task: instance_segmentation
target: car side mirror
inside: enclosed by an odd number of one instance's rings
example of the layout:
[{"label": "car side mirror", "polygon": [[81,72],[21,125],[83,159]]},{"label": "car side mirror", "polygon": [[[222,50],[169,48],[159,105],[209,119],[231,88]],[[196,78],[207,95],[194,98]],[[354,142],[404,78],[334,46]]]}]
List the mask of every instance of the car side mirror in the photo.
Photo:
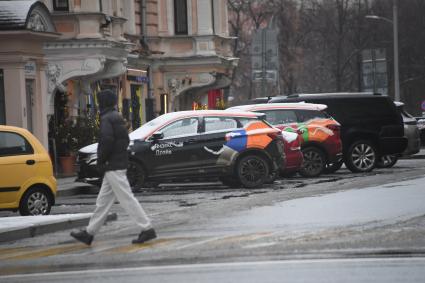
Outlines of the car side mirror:
[{"label": "car side mirror", "polygon": [[152,140],[156,141],[164,138],[164,134],[161,132],[155,132],[154,134],[153,132],[152,139]]}]

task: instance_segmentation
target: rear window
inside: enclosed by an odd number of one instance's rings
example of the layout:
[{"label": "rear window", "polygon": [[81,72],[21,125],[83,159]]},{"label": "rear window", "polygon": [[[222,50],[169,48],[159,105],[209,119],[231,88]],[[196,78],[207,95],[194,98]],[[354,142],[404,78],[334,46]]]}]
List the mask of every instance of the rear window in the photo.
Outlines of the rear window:
[{"label": "rear window", "polygon": [[286,109],[284,110],[281,109],[277,110],[265,110],[257,111],[266,114],[266,121],[271,124],[274,125],[293,123],[297,122],[297,116],[295,112],[295,110]]},{"label": "rear window", "polygon": [[329,118],[329,115],[328,115],[324,112],[319,111],[315,110],[297,110],[298,122],[306,122],[313,119],[325,119]]}]

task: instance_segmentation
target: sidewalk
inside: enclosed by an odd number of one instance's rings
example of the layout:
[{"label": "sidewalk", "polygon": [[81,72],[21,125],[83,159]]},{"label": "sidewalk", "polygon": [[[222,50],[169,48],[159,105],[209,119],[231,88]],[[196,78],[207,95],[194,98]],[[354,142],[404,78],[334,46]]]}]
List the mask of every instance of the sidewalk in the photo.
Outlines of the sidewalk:
[{"label": "sidewalk", "polygon": [[[0,217],[0,244],[3,242],[19,240],[20,239],[34,237],[38,235],[55,232],[62,230],[85,226],[87,225],[92,213],[85,213],[65,214],[38,216],[20,216],[16,212],[16,216]],[[57,197],[64,197],[90,191],[91,192],[96,192],[99,188],[83,183],[75,182],[76,176],[71,177],[57,178]],[[109,214],[106,221],[112,221],[117,219],[117,214]]]},{"label": "sidewalk", "polygon": [[[39,235],[77,227],[86,226],[92,214],[93,213],[79,213],[75,214],[46,215],[40,216],[26,216],[4,217],[0,217],[0,243],[8,241],[13,241],[25,238],[34,237]],[[112,221],[117,219],[117,214],[109,214],[106,221]]]}]

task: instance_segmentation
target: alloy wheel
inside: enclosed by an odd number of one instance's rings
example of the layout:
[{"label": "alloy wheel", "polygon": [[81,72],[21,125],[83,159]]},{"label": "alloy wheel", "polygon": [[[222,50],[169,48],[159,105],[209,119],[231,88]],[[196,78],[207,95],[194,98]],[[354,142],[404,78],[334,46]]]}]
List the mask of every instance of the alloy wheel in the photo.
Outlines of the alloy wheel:
[{"label": "alloy wheel", "polygon": [[305,177],[315,177],[320,175],[324,169],[325,165],[325,158],[323,153],[318,149],[314,147],[308,147],[303,150],[303,157],[304,159],[302,167],[300,171],[300,174]]},{"label": "alloy wheel", "polygon": [[239,179],[243,186],[251,188],[252,187],[260,186],[264,183],[266,179],[269,174],[269,169],[267,164],[262,158],[258,156],[253,155],[251,156],[247,156],[241,159],[239,163],[238,170],[238,175]]},{"label": "alloy wheel", "polygon": [[374,148],[370,145],[366,143],[357,143],[359,144],[355,145],[352,151],[351,158],[353,165],[361,172],[366,172],[370,170],[374,167],[376,159],[376,156]]},{"label": "alloy wheel", "polygon": [[46,215],[49,209],[49,202],[48,198],[45,193],[41,192],[33,192],[28,198],[27,205],[30,215]]},{"label": "alloy wheel", "polygon": [[380,168],[390,168],[394,166],[397,163],[398,159],[397,155],[383,155],[377,162],[377,167]]}]

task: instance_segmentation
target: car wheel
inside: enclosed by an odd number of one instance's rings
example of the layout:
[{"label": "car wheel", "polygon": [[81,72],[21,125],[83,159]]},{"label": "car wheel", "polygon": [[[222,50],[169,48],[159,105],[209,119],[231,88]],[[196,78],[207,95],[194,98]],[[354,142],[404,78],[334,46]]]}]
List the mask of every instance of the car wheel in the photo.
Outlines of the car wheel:
[{"label": "car wheel", "polygon": [[369,172],[375,168],[376,164],[376,151],[374,145],[370,141],[364,140],[360,140],[353,143],[349,148],[345,156],[345,164],[350,171],[358,173],[359,172]]},{"label": "car wheel", "polygon": [[225,177],[220,177],[219,179],[223,184],[224,185],[230,187],[237,188],[241,186],[241,183],[237,180],[235,178],[228,176],[223,176]]},{"label": "car wheel", "polygon": [[52,202],[51,198],[49,194],[45,189],[41,188],[33,187],[26,192],[22,198],[20,202],[19,209],[20,214],[24,216],[31,215],[47,215],[50,213]]},{"label": "car wheel", "polygon": [[127,171],[127,177],[132,191],[138,191],[143,187],[145,183],[146,175],[144,168],[138,163],[134,161],[130,161],[129,164]]},{"label": "car wheel", "polygon": [[376,163],[376,167],[381,168],[390,168],[394,166],[397,162],[398,161],[398,157],[395,155],[383,155]]},{"label": "car wheel", "polygon": [[240,182],[244,187],[249,188],[259,187],[259,186],[263,185],[269,175],[269,166],[265,160],[261,157],[256,155],[247,155],[249,156],[242,157],[237,166],[237,177]]},{"label": "car wheel", "polygon": [[324,170],[326,162],[326,159],[324,154],[323,151],[316,147],[314,147],[310,146],[303,149],[302,151],[304,159],[302,166],[299,172],[301,176],[306,177],[316,177],[320,175]]},{"label": "car wheel", "polygon": [[340,169],[341,168],[343,164],[343,160],[340,160],[340,161],[333,163],[328,164],[325,166],[324,173],[329,174],[334,173]]}]

